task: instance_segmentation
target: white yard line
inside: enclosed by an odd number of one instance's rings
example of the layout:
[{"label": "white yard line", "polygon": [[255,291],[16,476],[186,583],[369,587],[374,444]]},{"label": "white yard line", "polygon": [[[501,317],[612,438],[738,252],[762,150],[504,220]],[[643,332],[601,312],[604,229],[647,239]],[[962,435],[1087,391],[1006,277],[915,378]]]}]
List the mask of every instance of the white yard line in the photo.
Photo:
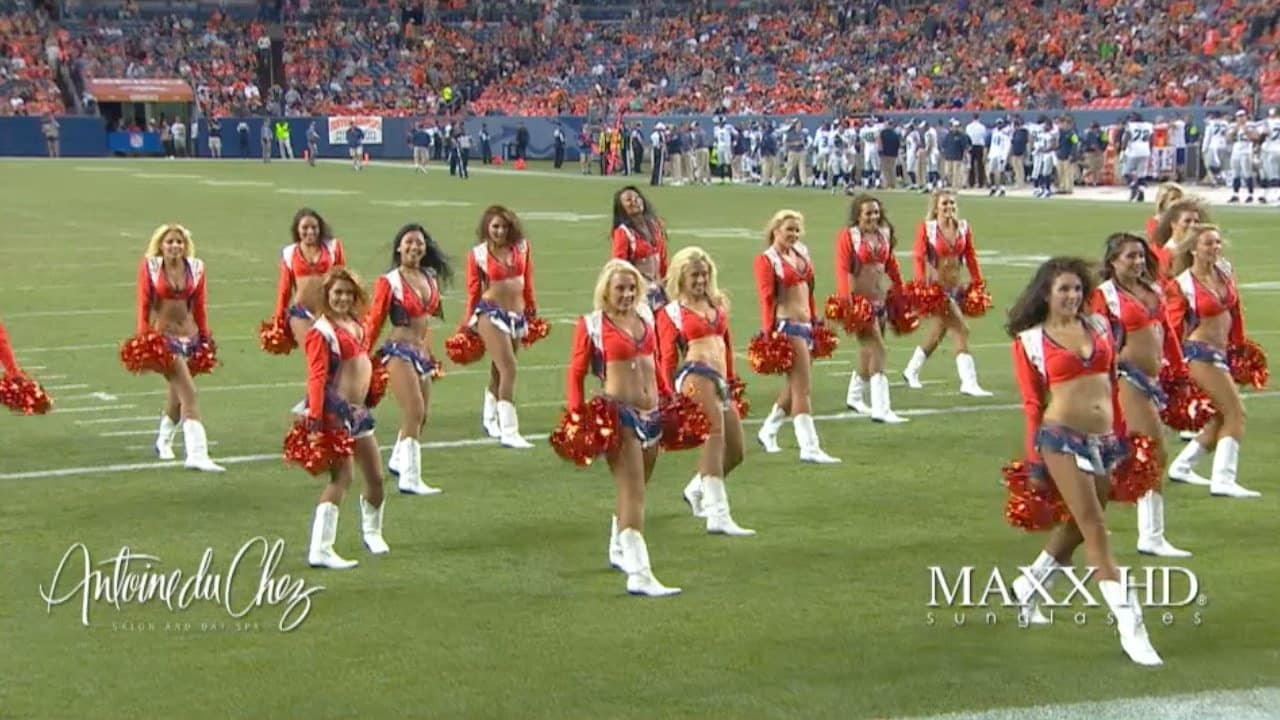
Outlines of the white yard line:
[{"label": "white yard line", "polygon": [[[11,480],[106,474],[144,470],[177,468],[183,466],[181,461],[166,462],[126,463],[49,469],[0,474],[0,480]],[[956,406],[944,408],[923,408],[899,411],[900,415],[911,417],[989,412],[1006,412],[1020,409],[1022,404],[981,404],[968,406]],[[448,441],[430,441],[421,444],[424,449],[433,450],[497,445],[497,440],[486,437]],[[282,462],[281,452],[215,458],[220,465],[231,465],[271,461]],[[815,420],[823,421],[856,420],[870,422],[869,417],[848,411],[830,414],[814,415]],[[1280,395],[1280,390],[1247,395],[1246,400]],[[542,441],[548,437],[545,433],[524,435],[527,439]],[[749,418],[742,423],[749,426],[761,424],[760,418]],[[129,432],[129,435],[151,434],[147,432]],[[390,450],[390,445],[380,447],[383,451]]]},{"label": "white yard line", "polygon": [[138,416],[122,417],[106,418],[87,420],[76,420],[74,424],[79,425],[114,424],[119,423],[148,421],[154,423],[158,420],[158,415],[150,415],[146,416]]},{"label": "white yard line", "polygon": [[1162,720],[1275,720],[1280,714],[1280,688],[1261,687],[1245,690],[1211,691],[1198,693],[1163,696],[1140,696],[1101,701],[1049,704],[1032,707],[1007,708],[912,717],[904,720],[1020,720],[1024,718],[1038,718],[1044,720],[1065,720],[1069,718],[1087,718],[1091,720],[1131,720],[1135,718],[1158,718]]},{"label": "white yard line", "polygon": [[103,412],[111,410],[130,409],[136,408],[136,405],[128,404],[120,404],[116,405],[106,405],[94,407],[63,408],[55,406],[52,412],[55,414],[86,413]]},{"label": "white yard line", "polygon": [[48,391],[58,391],[76,389],[82,389],[90,386],[87,384],[67,384],[65,385],[49,385],[44,387]]}]

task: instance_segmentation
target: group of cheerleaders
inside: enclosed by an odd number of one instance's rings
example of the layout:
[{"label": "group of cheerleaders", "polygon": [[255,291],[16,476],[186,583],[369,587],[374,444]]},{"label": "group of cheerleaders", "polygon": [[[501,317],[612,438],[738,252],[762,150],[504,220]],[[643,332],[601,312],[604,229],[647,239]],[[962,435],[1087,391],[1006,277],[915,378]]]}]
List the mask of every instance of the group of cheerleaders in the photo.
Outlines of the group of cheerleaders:
[{"label": "group of cheerleaders", "polygon": [[[1123,452],[1118,440],[1130,429],[1151,436],[1163,467],[1158,376],[1164,363],[1185,366],[1219,411],[1168,467],[1170,480],[1208,486],[1214,496],[1257,497],[1235,481],[1245,414],[1227,366],[1227,348],[1244,335],[1241,307],[1230,264],[1222,259],[1222,237],[1201,202],[1167,185],[1145,237],[1119,232],[1107,238],[1099,285],[1085,260],[1057,257],[1043,264],[1008,313],[1014,364],[1025,411],[1027,458],[1040,477],[1051,477],[1071,516],[1056,528],[1028,573],[1013,586],[1022,615],[1032,625],[1045,621],[1036,601],[1081,544],[1119,627],[1123,650],[1139,664],[1159,664],[1134,595],[1125,597],[1103,519],[1109,474]],[[629,594],[663,597],[681,592],[654,577],[643,533],[646,487],[660,452],[662,399],[678,393],[694,398],[711,425],[683,497],[711,534],[750,536],[731,516],[724,479],[744,460],[744,430],[729,393],[737,381],[727,299],[718,287],[716,264],[704,249],[686,246],[669,258],[664,224],[639,189],[630,185],[614,194],[612,256],[597,276],[592,311],[576,321],[565,394],[568,409],[584,407],[584,378],[594,373],[619,420],[620,436],[605,456],[617,489],[607,559],[624,574]],[[317,211],[302,209],[291,224],[292,241],[282,250],[274,323],[305,351],[307,396],[295,409],[314,434],[336,425],[354,437],[354,453],[331,467],[314,514],[307,561],[314,567],[341,569],[357,566],[334,550],[340,505],[358,464],[366,482],[359,500],[363,541],[373,555],[390,552],[382,533],[384,498],[381,458],[366,400],[376,361],[384,363],[401,416],[388,466],[403,494],[430,495],[441,491],[423,481],[420,444],[437,364],[432,354],[430,317],[442,318],[441,291],[454,272],[436,240],[419,224],[404,225],[392,238],[389,270],[376,279],[371,299],[345,263],[343,246]],[[466,259],[466,307],[458,330],[478,334],[491,365],[480,418],[484,432],[509,449],[527,449],[515,407],[516,352],[537,314],[531,248],[515,212],[497,205],[485,209]],[[778,432],[790,417],[802,462],[841,463],[822,449],[811,412],[811,349],[819,317],[814,302],[815,268],[803,241],[804,218],[784,209],[771,217],[755,267],[762,334],[787,339],[795,359],[756,437],[766,453],[779,453]],[[895,254],[896,231],[878,198],[855,196],[848,221],[835,240],[837,296],[866,298],[875,316],[855,334],[859,350],[846,397],[848,408],[884,424],[908,422],[892,411],[885,366],[886,293],[904,284]],[[934,192],[914,245],[916,281],[941,284],[949,299],[903,373],[908,388],[919,388],[923,365],[947,333],[953,338],[961,394],[983,396],[958,299],[981,276],[971,227],[959,218],[953,193]],[[153,234],[138,275],[138,330],[163,333],[175,357],[186,358],[208,338],[205,271],[186,228],[169,223]],[[172,460],[175,428],[184,428],[187,467],[215,473],[224,470],[210,458],[192,374],[183,362],[164,371],[170,392],[155,444],[159,457]],[[1138,501],[1140,553],[1175,557],[1190,555],[1165,540],[1162,490],[1158,486]],[[0,325],[0,359],[10,377],[21,374]],[[1196,475],[1195,462],[1213,452],[1212,477]],[[371,354],[388,319],[391,329],[377,354]],[[1180,292],[1162,292],[1163,280]]]}]

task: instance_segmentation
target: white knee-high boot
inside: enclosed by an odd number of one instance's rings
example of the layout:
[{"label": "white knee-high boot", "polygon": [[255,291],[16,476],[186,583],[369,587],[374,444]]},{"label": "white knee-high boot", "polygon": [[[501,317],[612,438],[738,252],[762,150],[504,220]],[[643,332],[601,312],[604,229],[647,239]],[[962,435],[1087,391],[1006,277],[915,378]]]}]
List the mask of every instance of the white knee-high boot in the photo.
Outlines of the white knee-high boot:
[{"label": "white knee-high boot", "polygon": [[162,414],[159,425],[155,448],[157,456],[160,460],[175,460],[175,455],[173,448],[173,443],[177,428],[177,424],[166,414]]},{"label": "white knee-high boot", "polygon": [[439,494],[442,490],[426,484],[421,478],[421,444],[416,438],[405,438],[398,444],[400,455],[400,470],[398,488],[401,493],[417,495],[421,496]]},{"label": "white knee-high boot", "polygon": [[1140,554],[1167,557],[1189,557],[1193,554],[1173,546],[1165,539],[1164,500],[1162,493],[1153,489],[1139,499],[1137,505],[1138,534],[1137,549]]},{"label": "white knee-high boot", "polygon": [[968,353],[959,353],[956,357],[957,372],[961,381],[960,394],[976,397],[990,397],[992,393],[984,389],[979,385],[974,357]]},{"label": "white knee-high boot", "polygon": [[1168,476],[1172,481],[1188,484],[1205,486],[1210,485],[1210,481],[1194,471],[1195,463],[1202,458],[1207,452],[1206,448],[1194,439],[1187,443],[1174,460],[1168,470]]},{"label": "white knee-high boot", "polygon": [[486,389],[484,395],[482,414],[482,428],[487,436],[494,438],[499,438],[501,434],[501,429],[498,420],[497,406],[498,402],[497,398],[493,393]]},{"label": "white knee-high boot", "polygon": [[689,506],[694,517],[705,517],[704,506],[703,476],[699,473],[694,475],[683,491],[683,498]]},{"label": "white knee-high boot", "polygon": [[185,468],[208,472],[225,473],[225,468],[214,463],[210,458],[208,452],[208,442],[204,426],[200,421],[188,419],[183,421],[184,444],[186,451]]},{"label": "white knee-high boot", "polygon": [[633,528],[626,528],[620,532],[619,539],[623,552],[625,570],[627,574],[627,590],[630,594],[657,597],[674,595],[681,593],[681,588],[664,586],[653,574],[646,543],[642,535]]},{"label": "white knee-high boot", "polygon": [[781,451],[777,443],[777,434],[785,421],[787,414],[775,403],[769,414],[764,420],[756,437],[766,453],[776,453]]},{"label": "white knee-high boot", "polygon": [[401,456],[403,449],[405,439],[398,433],[396,442],[388,459],[387,468],[390,474],[398,477],[400,474]]},{"label": "white knee-high boot", "polygon": [[[1040,600],[1036,586],[1026,575],[1020,575],[1012,585],[1013,592],[1020,605],[1019,616],[1020,625],[1033,625],[1050,624],[1051,620],[1043,615],[1039,607]],[[1047,592],[1055,582],[1054,571],[1060,566],[1055,558],[1043,550],[1027,571]]]},{"label": "white knee-high boot", "polygon": [[1218,441],[1214,454],[1210,491],[1212,495],[1217,496],[1245,498],[1259,497],[1261,493],[1243,488],[1237,481],[1239,452],[1240,445],[1237,439],[1229,437],[1222,437]]},{"label": "white knee-high boot", "polygon": [[755,530],[740,527],[732,518],[724,480],[718,477],[703,476],[702,481],[707,532],[711,534],[721,534],[731,536],[753,536],[757,534]]},{"label": "white knee-high boot", "polygon": [[338,505],[328,502],[322,502],[316,506],[311,535],[308,561],[310,566],[334,569],[347,569],[357,567],[358,561],[347,560],[339,556],[334,549],[339,511]]},{"label": "white knee-high boot", "polygon": [[611,533],[609,543],[608,552],[609,564],[612,568],[625,571],[625,559],[620,539],[617,516],[613,515],[611,521]]},{"label": "white knee-high boot", "polygon": [[832,464],[841,463],[840,459],[830,456],[821,449],[820,442],[812,416],[807,413],[796,415],[793,419],[793,425],[799,447],[800,461],[822,464]]},{"label": "white knee-high boot", "polygon": [[872,413],[872,408],[866,404],[865,390],[867,383],[863,379],[856,368],[851,373],[846,399],[846,406],[850,409],[860,414],[868,415]]},{"label": "white knee-high boot", "polygon": [[907,366],[902,373],[903,378],[909,388],[914,389],[922,389],[923,385],[919,378],[919,373],[928,359],[928,355],[921,347],[917,346],[914,350],[913,354]]},{"label": "white knee-high boot", "polygon": [[500,399],[497,403],[498,424],[500,429],[500,444],[507,448],[522,449],[532,448],[534,446],[520,435],[517,410],[513,403]]},{"label": "white knee-high boot", "polygon": [[1141,665],[1154,666],[1163,665],[1162,660],[1151,644],[1143,619],[1137,593],[1132,589],[1126,594],[1120,582],[1109,580],[1098,581],[1098,588],[1115,619],[1123,650],[1132,661]]},{"label": "white knee-high boot", "polygon": [[375,508],[361,494],[359,501],[361,512],[363,541],[371,553],[376,555],[390,553],[390,548],[382,537],[383,519],[383,513],[386,503],[385,494],[381,504]]},{"label": "white knee-high boot", "polygon": [[896,415],[891,408],[889,384],[887,377],[883,373],[879,373],[870,378],[871,392],[871,419],[875,422],[890,424],[899,424],[909,422],[908,419]]}]

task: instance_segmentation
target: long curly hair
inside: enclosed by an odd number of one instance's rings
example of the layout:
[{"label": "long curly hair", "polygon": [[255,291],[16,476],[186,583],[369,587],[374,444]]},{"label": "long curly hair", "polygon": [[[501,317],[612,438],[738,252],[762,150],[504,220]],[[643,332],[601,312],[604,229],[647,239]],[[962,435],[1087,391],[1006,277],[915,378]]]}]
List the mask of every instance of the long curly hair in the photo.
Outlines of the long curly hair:
[{"label": "long curly hair", "polygon": [[1093,268],[1087,260],[1075,257],[1055,257],[1043,263],[1007,313],[1006,331],[1009,337],[1013,338],[1023,331],[1043,323],[1048,315],[1048,298],[1054,282],[1060,275],[1073,274],[1081,279],[1084,300],[1081,306],[1083,315],[1085,304],[1097,285]]},{"label": "long curly hair", "polygon": [[1114,280],[1113,263],[1121,254],[1129,243],[1138,243],[1144,251],[1145,265],[1143,280],[1147,282],[1153,282],[1159,261],[1149,245],[1142,237],[1130,232],[1117,232],[1108,236],[1105,242],[1104,258],[1100,273],[1102,280]]}]

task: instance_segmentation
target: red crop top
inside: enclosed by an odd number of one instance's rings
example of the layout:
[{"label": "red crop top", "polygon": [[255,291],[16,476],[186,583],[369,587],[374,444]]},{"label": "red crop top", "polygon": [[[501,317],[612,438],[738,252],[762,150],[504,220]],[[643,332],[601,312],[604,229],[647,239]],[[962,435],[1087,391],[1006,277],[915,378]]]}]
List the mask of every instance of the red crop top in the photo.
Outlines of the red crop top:
[{"label": "red crop top", "polygon": [[1075,351],[1063,347],[1051,339],[1040,325],[1020,332],[1011,345],[1016,380],[1022,397],[1026,429],[1026,458],[1028,462],[1041,462],[1035,447],[1035,439],[1043,417],[1045,396],[1055,385],[1092,374],[1106,374],[1110,375],[1113,412],[1113,430],[1120,438],[1125,435],[1123,418],[1119,405],[1118,386],[1115,380],[1115,353],[1106,318],[1091,314],[1082,319],[1090,338],[1092,350],[1088,358],[1083,358]]},{"label": "red crop top", "polygon": [[835,249],[836,261],[835,265],[837,292],[840,297],[848,297],[852,295],[851,275],[856,274],[859,265],[872,264],[883,265],[895,288],[900,288],[903,283],[898,262],[892,250],[887,234],[887,227],[871,236],[864,235],[858,226],[843,228],[837,236]]},{"label": "red crop top", "polygon": [[15,375],[19,373],[19,369],[5,328],[2,322],[0,322],[0,365],[2,365],[8,375]]},{"label": "red crop top", "polygon": [[728,321],[728,313],[721,308],[717,308],[714,321],[708,321],[705,316],[684,306],[676,300],[667,304],[657,316],[657,327],[659,342],[658,355],[662,374],[674,381],[680,355],[690,341],[708,337],[719,336],[723,338],[725,346],[724,357],[726,380],[731,380],[736,377],[733,364],[733,348]]},{"label": "red crop top", "polygon": [[1124,346],[1124,334],[1135,332],[1152,325],[1160,325],[1163,335],[1162,358],[1177,371],[1186,367],[1177,335],[1168,321],[1166,305],[1160,288],[1154,284],[1147,286],[1158,298],[1156,308],[1149,308],[1138,298],[1120,288],[1113,280],[1106,280],[1095,289],[1090,302],[1091,310],[1105,317],[1111,322],[1112,336],[1116,338],[1117,349]]},{"label": "red crop top", "polygon": [[653,242],[627,225],[621,224],[614,229],[612,236],[612,257],[630,262],[656,256],[658,260],[658,279],[666,276],[668,261],[665,229],[660,221],[656,220],[649,224],[649,232]]},{"label": "red crop top", "polygon": [[1170,284],[1168,318],[1171,326],[1178,332],[1180,340],[1197,327],[1201,318],[1211,318],[1227,312],[1232,319],[1228,337],[1231,345],[1243,344],[1245,337],[1244,318],[1232,267],[1226,260],[1219,260],[1213,268],[1225,286],[1224,296],[1220,297],[1194,277],[1190,268],[1179,274]]},{"label": "red crop top", "polygon": [[779,288],[797,286],[803,284],[807,285],[809,296],[808,301],[810,322],[816,317],[813,296],[814,270],[807,247],[803,243],[797,242],[793,245],[793,255],[798,256],[801,262],[798,267],[783,257],[779,251],[772,246],[756,257],[754,264],[761,316],[761,327],[764,332],[771,331],[776,320],[777,296]]},{"label": "red crop top", "polygon": [[205,267],[203,261],[193,258],[185,258],[186,279],[182,288],[171,287],[163,270],[164,259],[160,257],[144,257],[140,263],[137,282],[137,333],[143,333],[150,328],[150,314],[156,302],[166,300],[184,300],[196,324],[200,337],[210,337],[207,321],[207,297]]},{"label": "red crop top", "polygon": [[1157,215],[1147,218],[1145,227],[1147,242],[1154,247],[1156,233],[1161,218]]},{"label": "red crop top", "polygon": [[475,307],[489,283],[522,277],[524,281],[523,295],[526,314],[536,314],[536,308],[533,279],[533,266],[529,244],[527,240],[508,248],[511,253],[511,263],[503,262],[491,253],[487,243],[481,243],[473,247],[468,255],[467,268],[467,306],[462,318],[463,323],[467,322],[472,316]]},{"label": "red crop top", "polygon": [[362,339],[339,325],[334,324],[326,317],[320,315],[305,336],[304,347],[308,369],[307,392],[308,417],[314,420],[323,418],[324,414],[326,388],[336,376],[342,362],[367,353]]},{"label": "red crop top", "polygon": [[292,298],[295,284],[297,278],[325,275],[332,267],[345,265],[345,258],[343,248],[339,239],[333,238],[322,241],[319,245],[319,257],[313,262],[308,260],[303,252],[301,244],[296,242],[283,247],[282,251],[278,284],[277,303],[274,316],[284,318]]},{"label": "red crop top", "polygon": [[971,228],[967,221],[959,220],[955,240],[949,241],[942,235],[940,223],[936,220],[924,221],[918,226],[914,250],[914,263],[915,281],[924,283],[926,276],[926,265],[936,267],[940,259],[952,258],[963,259],[967,267],[971,282],[982,283],[982,277],[973,240]]},{"label": "red crop top", "polygon": [[423,271],[428,287],[428,297],[424,299],[403,277],[399,269],[393,269],[378,278],[375,284],[373,300],[365,320],[364,329],[367,349],[372,349],[388,316],[393,326],[400,327],[408,326],[413,319],[425,316],[440,316],[441,305],[438,284],[433,271]]},{"label": "red crop top", "polygon": [[640,341],[612,322],[603,312],[599,311],[580,317],[576,325],[566,383],[566,401],[569,408],[576,408],[583,403],[583,382],[589,371],[604,381],[607,364],[611,362],[623,362],[646,355],[653,359],[658,390],[661,395],[671,394],[671,379],[660,370],[655,330],[652,315],[647,305],[638,304],[636,308],[643,321],[645,332]]}]

